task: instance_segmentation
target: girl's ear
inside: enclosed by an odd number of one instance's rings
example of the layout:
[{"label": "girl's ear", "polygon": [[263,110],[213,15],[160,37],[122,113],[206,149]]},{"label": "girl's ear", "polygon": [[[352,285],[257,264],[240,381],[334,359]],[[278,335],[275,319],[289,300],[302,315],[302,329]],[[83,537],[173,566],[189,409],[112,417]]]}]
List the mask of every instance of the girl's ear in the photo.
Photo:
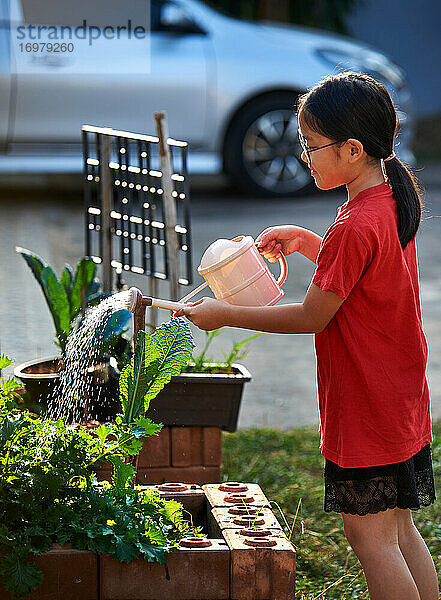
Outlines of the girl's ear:
[{"label": "girl's ear", "polygon": [[364,153],[364,149],[362,143],[356,139],[349,138],[346,142],[346,149],[348,162],[353,163],[360,159]]}]

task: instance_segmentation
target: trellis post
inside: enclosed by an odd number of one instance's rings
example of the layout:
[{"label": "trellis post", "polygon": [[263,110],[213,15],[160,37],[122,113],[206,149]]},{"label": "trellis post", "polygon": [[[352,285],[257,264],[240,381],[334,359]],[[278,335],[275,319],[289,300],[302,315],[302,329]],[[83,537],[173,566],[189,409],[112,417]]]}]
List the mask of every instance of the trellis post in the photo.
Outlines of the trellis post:
[{"label": "trellis post", "polygon": [[102,194],[102,271],[103,291],[113,291],[112,255],[112,226],[110,214],[113,207],[113,199],[112,178],[109,165],[111,153],[111,141],[110,136],[103,136],[100,149],[101,186]]},{"label": "trellis post", "polygon": [[180,297],[179,290],[179,251],[178,238],[176,230],[177,220],[176,207],[175,200],[173,196],[174,188],[172,177],[173,173],[170,150],[167,142],[168,138],[168,128],[165,111],[154,113],[157,135],[159,139],[158,146],[161,166],[163,195],[163,202],[165,217],[165,233],[167,252],[167,261],[169,270],[170,288],[170,298],[177,301]]}]

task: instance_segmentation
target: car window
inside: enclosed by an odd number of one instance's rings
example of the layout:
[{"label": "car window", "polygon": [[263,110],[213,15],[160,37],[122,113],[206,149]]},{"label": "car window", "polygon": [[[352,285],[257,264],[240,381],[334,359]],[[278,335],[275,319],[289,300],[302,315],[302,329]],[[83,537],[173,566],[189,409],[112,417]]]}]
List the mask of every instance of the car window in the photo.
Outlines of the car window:
[{"label": "car window", "polygon": [[[121,0],[75,0],[75,2],[60,2],[60,0],[46,0],[40,3],[33,0],[19,0],[24,24],[63,26],[82,26],[85,19],[88,25],[94,25],[99,27],[124,25],[130,19],[134,26],[141,26],[150,29],[150,0],[130,0],[130,2],[121,2]],[[157,2],[151,1],[152,9]]]},{"label": "car window", "polygon": [[151,0],[150,12],[151,16],[151,31],[158,31],[160,27],[160,19],[161,5],[163,4],[162,0]]},{"label": "car window", "polygon": [[153,0],[151,7],[152,20],[151,21],[152,31],[156,31],[180,33],[203,33],[202,29],[196,24],[191,13],[186,10],[186,8],[172,0]]}]

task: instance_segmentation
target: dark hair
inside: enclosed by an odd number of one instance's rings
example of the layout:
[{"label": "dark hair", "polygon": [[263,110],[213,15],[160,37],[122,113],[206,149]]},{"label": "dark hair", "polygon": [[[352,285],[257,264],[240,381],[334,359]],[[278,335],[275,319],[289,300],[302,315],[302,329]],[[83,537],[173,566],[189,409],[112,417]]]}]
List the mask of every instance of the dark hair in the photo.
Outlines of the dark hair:
[{"label": "dark hair", "polygon": [[[345,72],[336,75],[328,76],[299,98],[297,111],[302,117],[309,128],[330,139],[340,142],[353,138],[361,142],[367,155],[375,159],[386,159],[392,154],[394,141],[398,128],[398,121],[396,111],[390,96],[385,86],[364,73]],[[415,236],[421,220],[422,205],[415,179],[409,169],[397,157],[384,162],[387,176],[392,186],[393,194],[397,206],[398,220],[398,236],[403,249]]]}]

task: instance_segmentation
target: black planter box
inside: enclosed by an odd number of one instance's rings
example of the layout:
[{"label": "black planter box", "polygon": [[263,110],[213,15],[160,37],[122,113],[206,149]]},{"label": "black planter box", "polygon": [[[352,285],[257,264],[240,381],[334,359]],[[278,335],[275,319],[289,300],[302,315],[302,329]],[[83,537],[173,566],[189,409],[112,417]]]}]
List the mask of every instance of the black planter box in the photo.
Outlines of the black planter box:
[{"label": "black planter box", "polygon": [[214,373],[182,373],[177,376],[173,376],[169,384],[151,401],[147,416],[155,422],[161,423],[166,426],[209,426],[220,427],[226,431],[232,432],[236,431],[240,405],[244,384],[251,380],[251,375],[245,367],[239,364],[232,364],[232,374]]}]

